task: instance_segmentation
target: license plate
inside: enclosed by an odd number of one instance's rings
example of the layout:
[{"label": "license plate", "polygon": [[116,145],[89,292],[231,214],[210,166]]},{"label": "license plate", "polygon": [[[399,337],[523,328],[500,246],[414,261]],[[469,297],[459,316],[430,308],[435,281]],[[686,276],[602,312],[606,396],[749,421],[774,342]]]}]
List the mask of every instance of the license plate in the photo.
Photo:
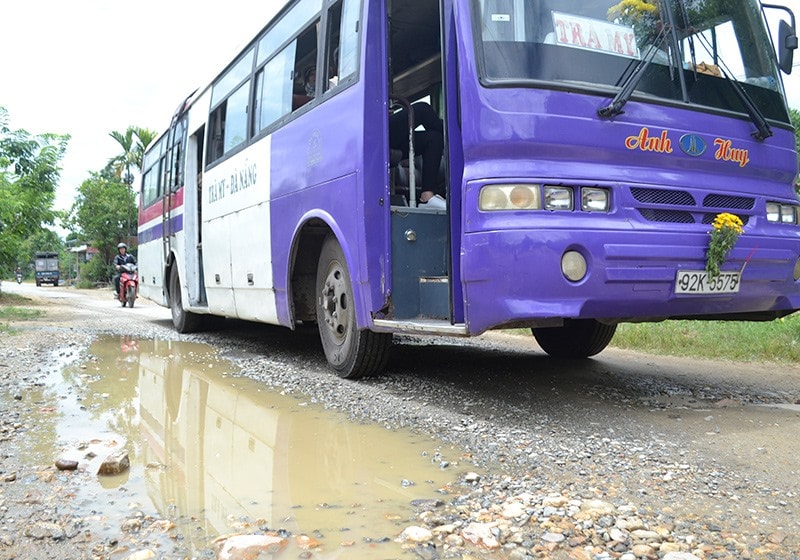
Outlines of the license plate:
[{"label": "license plate", "polygon": [[706,271],[688,271],[685,270],[677,272],[675,283],[675,294],[727,294],[738,293],[741,280],[741,272],[737,271],[733,272],[722,272],[712,280],[710,280]]}]

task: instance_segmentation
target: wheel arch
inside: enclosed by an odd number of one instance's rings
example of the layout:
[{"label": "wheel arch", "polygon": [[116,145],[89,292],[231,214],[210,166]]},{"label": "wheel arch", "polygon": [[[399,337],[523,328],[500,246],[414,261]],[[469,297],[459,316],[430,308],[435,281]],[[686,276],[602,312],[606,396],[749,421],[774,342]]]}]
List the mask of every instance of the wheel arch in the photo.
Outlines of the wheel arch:
[{"label": "wheel arch", "polygon": [[[289,264],[287,272],[287,297],[289,320],[293,328],[297,321],[316,321],[316,272],[324,240],[329,235],[334,235],[347,256],[348,252],[342,240],[343,236],[341,230],[328,215],[310,215],[305,217],[296,230],[294,234],[289,257]],[[346,256],[348,270],[352,270],[350,259]]]}]

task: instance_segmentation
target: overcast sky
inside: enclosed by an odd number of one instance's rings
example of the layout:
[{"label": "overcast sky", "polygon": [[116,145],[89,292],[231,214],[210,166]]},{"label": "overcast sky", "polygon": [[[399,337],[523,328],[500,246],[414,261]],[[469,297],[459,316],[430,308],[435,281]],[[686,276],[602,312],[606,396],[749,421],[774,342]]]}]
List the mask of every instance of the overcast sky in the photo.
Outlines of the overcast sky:
[{"label": "overcast sky", "polygon": [[52,132],[71,134],[57,197],[57,208],[69,208],[77,186],[93,171],[101,170],[108,160],[119,153],[119,145],[108,135],[112,130],[124,131],[130,124],[163,132],[179,103],[195,89],[209,81],[277,11],[284,0],[226,0],[214,4],[187,0],[139,0],[133,3],[114,0],[4,0],[0,33],[0,103],[9,113],[12,128],[22,128],[32,133]]},{"label": "overcast sky", "polygon": [[[119,153],[119,145],[107,134],[113,130],[123,131],[131,124],[162,132],[177,106],[192,90],[210,80],[278,10],[284,0],[225,0],[214,4],[185,0],[140,0],[134,3],[114,0],[4,0],[0,39],[0,105],[9,111],[12,128],[23,128],[32,133],[53,132],[70,134],[72,138],[65,158],[57,202],[57,208],[70,208],[76,187],[93,171],[103,168],[110,158]],[[800,109],[800,68],[785,80],[791,106]]]}]

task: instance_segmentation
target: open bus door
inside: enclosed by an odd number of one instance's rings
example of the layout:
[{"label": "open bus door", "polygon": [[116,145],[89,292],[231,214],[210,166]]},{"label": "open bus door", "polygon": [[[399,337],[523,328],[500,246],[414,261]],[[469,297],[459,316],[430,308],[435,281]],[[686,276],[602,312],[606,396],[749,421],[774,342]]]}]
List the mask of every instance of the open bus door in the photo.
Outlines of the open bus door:
[{"label": "open bus door", "polygon": [[439,118],[443,120],[444,148],[437,180],[439,188],[449,193],[449,140],[442,54],[443,50],[441,17],[442,9],[438,0],[413,1],[407,0],[392,0],[389,7],[390,42],[389,67],[391,98],[396,110],[409,115],[409,147],[407,160],[394,149],[390,155],[390,182],[392,190],[391,229],[392,275],[393,281],[391,322],[396,326],[413,330],[443,330],[453,323],[450,241],[450,218],[448,209],[435,209],[418,206],[417,198],[421,188],[423,158],[414,147],[414,103],[423,103],[431,106]]},{"label": "open bus door", "polygon": [[188,138],[186,158],[187,168],[184,197],[185,206],[184,213],[187,217],[184,221],[186,257],[185,267],[189,302],[191,306],[207,306],[207,300],[203,269],[202,238],[202,193],[201,172],[205,127],[202,127]]},{"label": "open bus door", "polygon": [[205,306],[207,301],[202,271],[202,235],[201,173],[204,127],[188,137],[188,99],[175,113],[167,137],[168,153],[163,174],[165,188],[162,211],[162,241],[165,285],[172,298],[173,286],[169,284],[173,270],[179,270],[173,266],[175,259],[182,259],[181,273],[186,276],[177,285],[186,284],[188,301],[190,307]]}]

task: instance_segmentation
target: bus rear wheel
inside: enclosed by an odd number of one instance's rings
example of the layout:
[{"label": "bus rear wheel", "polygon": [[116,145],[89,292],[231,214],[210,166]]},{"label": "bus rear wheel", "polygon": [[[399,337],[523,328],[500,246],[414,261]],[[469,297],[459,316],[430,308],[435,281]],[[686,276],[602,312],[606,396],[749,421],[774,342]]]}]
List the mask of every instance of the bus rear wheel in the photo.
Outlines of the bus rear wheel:
[{"label": "bus rear wheel", "polygon": [[187,311],[183,308],[179,274],[177,269],[174,265],[170,271],[169,307],[170,307],[173,325],[177,332],[182,333],[188,333],[195,332],[200,329],[202,317],[196,314]]},{"label": "bus rear wheel", "polygon": [[532,328],[532,333],[537,342],[548,355],[559,358],[580,359],[596,355],[606,348],[611,341],[616,330],[616,325],[609,325],[601,323],[593,319],[584,319],[580,320],[567,320],[564,325],[560,327]]},{"label": "bus rear wheel", "polygon": [[392,340],[392,334],[377,333],[364,329],[358,329],[351,280],[342,249],[334,236],[328,236],[324,241],[318,264],[316,279],[316,316],[322,344],[328,363],[340,377],[349,379],[378,374],[387,366]]}]

